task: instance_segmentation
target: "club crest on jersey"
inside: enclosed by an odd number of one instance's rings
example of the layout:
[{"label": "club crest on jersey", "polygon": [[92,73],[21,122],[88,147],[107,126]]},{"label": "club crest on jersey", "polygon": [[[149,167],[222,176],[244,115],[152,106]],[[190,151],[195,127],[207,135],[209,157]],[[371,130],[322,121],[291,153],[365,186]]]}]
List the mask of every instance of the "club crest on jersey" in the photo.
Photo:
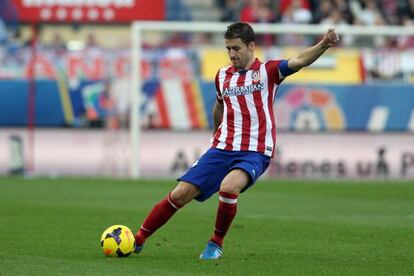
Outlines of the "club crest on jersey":
[{"label": "club crest on jersey", "polygon": [[252,76],[252,81],[253,83],[257,83],[261,81],[261,76],[260,71],[253,71]]}]

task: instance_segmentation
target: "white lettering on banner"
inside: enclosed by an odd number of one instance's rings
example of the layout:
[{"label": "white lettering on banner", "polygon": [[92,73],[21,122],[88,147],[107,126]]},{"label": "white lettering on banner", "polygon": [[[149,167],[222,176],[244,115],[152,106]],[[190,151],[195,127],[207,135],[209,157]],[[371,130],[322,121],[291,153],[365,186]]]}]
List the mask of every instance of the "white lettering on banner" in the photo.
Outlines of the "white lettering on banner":
[{"label": "white lettering on banner", "polygon": [[40,13],[40,18],[43,20],[47,20],[51,18],[52,17],[52,13],[50,9],[46,8],[48,9],[42,9]]},{"label": "white lettering on banner", "polygon": [[68,14],[67,15],[67,11],[64,9],[61,8],[57,10],[56,15],[57,19],[62,21],[66,19]]},{"label": "white lettering on banner", "polygon": [[126,8],[134,6],[136,0],[23,0],[22,4],[25,7],[39,7],[52,6],[73,7],[77,7],[81,6],[90,7],[107,7],[112,5],[118,8]]},{"label": "white lettering on banner", "polygon": [[83,17],[83,13],[81,9],[74,9],[72,12],[72,18],[75,20],[79,20]]},{"label": "white lettering on banner", "polygon": [[407,129],[411,131],[414,131],[414,108],[411,113],[408,125],[408,128]]},{"label": "white lettering on banner", "polygon": [[389,110],[387,107],[383,106],[378,106],[373,108],[370,117],[368,124],[368,128],[369,130],[379,132],[384,130],[386,126],[389,115]]},{"label": "white lettering on banner", "polygon": [[90,9],[88,12],[88,18],[91,20],[96,20],[99,16],[99,12],[95,9]]},{"label": "white lettering on banner", "polygon": [[113,10],[111,9],[105,9],[103,16],[105,20],[109,20],[108,21],[114,18],[115,15]]}]

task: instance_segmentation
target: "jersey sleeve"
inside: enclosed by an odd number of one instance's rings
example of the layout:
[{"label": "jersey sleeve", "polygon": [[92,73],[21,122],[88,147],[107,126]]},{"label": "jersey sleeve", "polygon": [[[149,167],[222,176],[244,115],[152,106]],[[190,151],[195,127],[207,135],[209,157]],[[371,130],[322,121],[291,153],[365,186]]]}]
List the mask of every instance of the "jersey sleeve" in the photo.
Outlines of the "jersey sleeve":
[{"label": "jersey sleeve", "polygon": [[216,95],[216,97],[217,101],[222,102],[223,102],[223,99],[221,94],[219,80],[218,75],[219,77],[219,72],[217,72],[215,78]]},{"label": "jersey sleeve", "polygon": [[266,70],[268,71],[268,75],[270,79],[273,83],[280,84],[286,77],[295,73],[297,72],[293,70],[288,67],[288,60],[273,60],[266,63]]}]

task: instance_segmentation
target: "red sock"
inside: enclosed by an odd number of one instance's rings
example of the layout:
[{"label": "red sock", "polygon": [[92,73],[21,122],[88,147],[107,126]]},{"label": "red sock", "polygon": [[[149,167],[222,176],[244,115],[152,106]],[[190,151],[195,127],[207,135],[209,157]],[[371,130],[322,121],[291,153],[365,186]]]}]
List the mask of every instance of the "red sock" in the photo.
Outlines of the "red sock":
[{"label": "red sock", "polygon": [[217,212],[214,233],[211,239],[213,242],[221,246],[222,246],[224,237],[226,234],[236,214],[237,210],[237,200],[238,194],[231,194],[223,192],[219,192],[219,206]]},{"label": "red sock", "polygon": [[164,199],[154,206],[154,207],[145,220],[140,229],[135,236],[135,240],[137,245],[142,245],[148,237],[154,233],[158,229],[168,221],[175,213],[178,209],[182,207],[171,199],[171,193]]}]

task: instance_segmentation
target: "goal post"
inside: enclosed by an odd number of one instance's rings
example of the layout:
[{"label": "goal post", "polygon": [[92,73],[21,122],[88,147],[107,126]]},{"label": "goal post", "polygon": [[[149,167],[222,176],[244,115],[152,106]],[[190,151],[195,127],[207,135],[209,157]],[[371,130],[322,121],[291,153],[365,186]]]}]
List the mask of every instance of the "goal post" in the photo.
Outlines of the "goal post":
[{"label": "goal post", "polygon": [[[140,107],[142,103],[142,89],[143,83],[141,63],[143,58],[143,50],[144,32],[151,31],[167,33],[172,32],[195,33],[205,33],[220,34],[224,33],[230,22],[164,22],[142,21],[136,21],[131,24],[131,74],[129,119],[130,123],[129,130],[131,150],[129,176],[134,179],[141,177],[140,168],[140,146],[141,128],[140,123],[141,119],[140,112]],[[338,26],[333,26],[340,36],[346,35],[376,37],[399,36],[414,36],[414,27],[390,26],[363,26],[342,25]],[[257,34],[270,34],[274,35],[285,34],[295,34],[310,35],[314,36],[321,35],[327,30],[329,26],[323,25],[273,24],[251,24]]]}]

